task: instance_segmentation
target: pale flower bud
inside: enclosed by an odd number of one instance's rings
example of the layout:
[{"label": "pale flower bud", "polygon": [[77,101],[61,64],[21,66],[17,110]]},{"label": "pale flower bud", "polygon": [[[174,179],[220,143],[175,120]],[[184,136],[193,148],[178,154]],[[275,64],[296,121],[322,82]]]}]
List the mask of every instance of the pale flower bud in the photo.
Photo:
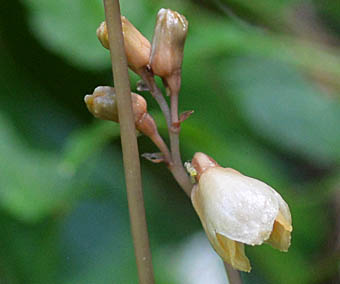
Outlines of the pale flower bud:
[{"label": "pale flower bud", "polygon": [[172,89],[180,89],[176,85],[180,84],[180,77],[184,46],[188,28],[188,22],[185,17],[177,12],[167,9],[161,9],[158,13],[152,44],[152,48],[150,60],[150,65],[154,74],[163,78]]},{"label": "pale flower bud", "polygon": [[[151,50],[151,46],[149,41],[130,23],[126,17],[122,16],[121,18],[122,24],[122,29],[124,38],[124,42],[125,50],[129,67],[135,72],[138,73],[148,65]],[[109,49],[109,43],[106,22],[102,22],[97,31],[97,36],[100,41],[105,48]]]},{"label": "pale flower bud", "polygon": [[96,32],[97,36],[97,37],[104,48],[109,49],[109,45],[108,34],[107,29],[106,22],[102,22],[99,27],[98,27]]},{"label": "pale flower bud", "polygon": [[279,194],[272,188],[261,181],[243,175],[237,171],[230,168],[223,168],[207,155],[202,153],[195,153],[192,164],[197,173],[197,183],[192,191],[191,197],[193,205],[201,221],[209,240],[216,251],[224,261],[230,264],[236,269],[249,272],[251,268],[249,261],[244,252],[244,244],[253,245],[259,245],[265,242],[282,251],[287,251],[290,245],[292,227],[291,214],[288,206]]},{"label": "pale flower bud", "polygon": [[93,95],[86,95],[84,99],[88,109],[95,117],[105,120],[111,120],[117,122],[119,121],[118,116],[118,111],[115,90],[114,92],[114,88],[107,86],[100,86],[94,89]]},{"label": "pale flower bud", "polygon": [[[116,100],[116,96],[114,88],[107,86],[100,86],[95,89],[92,95],[86,95],[84,99],[88,109],[95,117],[105,120],[109,120],[119,122],[118,113],[118,109]],[[144,134],[152,138],[154,135],[158,135],[157,127],[153,119],[147,112],[147,103],[143,97],[135,93],[131,93],[132,105],[136,128]]]}]

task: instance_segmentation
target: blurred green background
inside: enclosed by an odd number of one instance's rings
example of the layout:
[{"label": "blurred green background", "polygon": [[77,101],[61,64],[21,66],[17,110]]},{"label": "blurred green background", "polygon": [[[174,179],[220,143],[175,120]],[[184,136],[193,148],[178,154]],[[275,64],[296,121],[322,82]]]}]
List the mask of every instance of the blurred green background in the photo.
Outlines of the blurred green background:
[{"label": "blurred green background", "polygon": [[[245,248],[254,270],[249,274],[242,274],[245,283],[339,283],[340,211],[340,6],[338,1],[258,0],[167,1],[145,0],[125,0],[121,2],[122,13],[151,40],[157,10],[162,7],[174,9],[185,15],[190,23],[184,59],[180,111],[195,109],[195,114],[183,124],[181,137],[183,160],[190,160],[195,151],[202,151],[212,156],[220,163],[267,182],[279,191],[291,208],[294,229],[289,253],[280,253],[267,245]],[[112,85],[109,55],[96,38],[96,29],[104,17],[102,0],[22,0],[1,2],[0,37],[0,284],[33,283],[72,283],[76,284],[137,283],[123,174],[118,125],[96,120],[89,114],[82,99],[98,85]],[[165,167],[142,160],[142,169],[146,209],[157,284],[211,284],[226,283],[222,264],[205,239],[198,219],[187,197],[176,184]],[[145,93],[150,109],[165,136],[164,121],[150,95]],[[157,151],[146,137],[139,137],[140,153]],[[137,75],[131,74],[132,89],[136,87]]]}]

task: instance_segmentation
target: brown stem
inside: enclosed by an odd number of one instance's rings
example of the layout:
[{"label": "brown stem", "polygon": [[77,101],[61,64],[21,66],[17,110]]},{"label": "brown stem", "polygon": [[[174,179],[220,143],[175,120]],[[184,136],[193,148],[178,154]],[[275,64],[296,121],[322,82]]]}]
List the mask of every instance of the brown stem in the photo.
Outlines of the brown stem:
[{"label": "brown stem", "polygon": [[242,281],[241,276],[239,271],[233,269],[231,265],[230,265],[225,262],[224,261],[224,266],[227,274],[228,282],[231,284],[242,284]]},{"label": "brown stem", "polygon": [[161,136],[160,136],[157,131],[156,135],[150,136],[150,138],[159,149],[162,153],[164,156],[164,162],[170,167],[172,163],[172,159],[168,148]]},{"label": "brown stem", "polygon": [[131,95],[127,63],[124,47],[124,41],[122,31],[119,0],[104,0],[105,13],[108,33],[113,73],[118,106],[118,111],[120,124],[121,138],[128,203],[129,207],[131,228],[135,251],[139,280],[140,284],[150,284],[154,283],[154,277],[147,228],[144,204],[141,181],[141,176],[139,156],[136,135],[134,116],[132,110]]},{"label": "brown stem", "polygon": [[[146,69],[139,72],[143,80],[147,85],[152,95],[158,103],[164,116],[166,120],[168,129],[171,147],[171,159],[172,163],[169,164],[168,167],[171,172],[178,183],[183,189],[187,194],[190,197],[192,185],[190,180],[183,166],[179,150],[179,139],[178,134],[175,134],[172,130],[172,120],[170,110],[168,105],[161,91],[156,84],[152,73],[151,73]],[[174,117],[177,117],[176,121],[178,122],[178,111],[174,115]],[[174,109],[178,110],[178,109],[177,104]]]},{"label": "brown stem", "polygon": [[191,192],[192,184],[188,175],[183,165],[181,157],[180,148],[179,138],[180,130],[180,125],[178,125],[178,93],[170,93],[171,106],[170,110],[171,114],[171,125],[169,133],[170,137],[170,150],[172,155],[173,163],[173,167],[174,168],[170,169],[174,176],[177,181],[190,198]]},{"label": "brown stem", "polygon": [[149,89],[151,94],[155,99],[160,107],[161,110],[166,120],[167,126],[169,130],[171,126],[170,110],[168,105],[161,91],[158,87],[155,81],[153,74],[151,74],[146,68],[143,70],[141,70],[140,74],[144,82],[145,82]]},{"label": "brown stem", "polygon": [[178,93],[171,93],[170,98],[171,108],[170,106],[171,114],[172,130],[179,133],[180,129],[180,125],[178,125]]}]

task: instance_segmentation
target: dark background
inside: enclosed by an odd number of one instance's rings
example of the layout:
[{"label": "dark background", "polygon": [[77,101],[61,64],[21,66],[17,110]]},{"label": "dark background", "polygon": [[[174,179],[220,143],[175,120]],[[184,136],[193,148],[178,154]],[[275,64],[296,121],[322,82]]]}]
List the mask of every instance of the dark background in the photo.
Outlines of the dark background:
[{"label": "dark background", "polygon": [[[183,124],[181,139],[183,159],[188,161],[196,151],[203,151],[216,159],[221,165],[232,167],[247,175],[258,178],[273,186],[290,205],[293,218],[292,244],[288,253],[280,253],[267,245],[245,248],[254,270],[249,274],[242,274],[245,283],[339,283],[340,145],[340,60],[339,54],[340,6],[338,1],[257,0],[171,1],[141,0],[124,0],[122,4],[122,13],[151,40],[157,11],[162,7],[174,9],[185,15],[190,23],[184,57],[182,90],[180,96],[180,111],[195,109],[195,114]],[[137,283],[123,175],[118,125],[95,120],[87,110],[82,98],[99,85],[112,85],[109,55],[96,38],[96,29],[104,18],[102,0],[22,0],[18,1],[1,1],[0,10],[0,272],[0,284],[33,283]],[[203,236],[200,223],[188,199],[163,165],[155,165],[143,160],[142,166],[146,208],[157,283],[224,283],[223,266]],[[149,108],[165,137],[164,121],[150,95],[145,93]],[[146,137],[139,137],[140,153],[157,151]],[[136,86],[137,76],[131,73],[132,89]]]}]

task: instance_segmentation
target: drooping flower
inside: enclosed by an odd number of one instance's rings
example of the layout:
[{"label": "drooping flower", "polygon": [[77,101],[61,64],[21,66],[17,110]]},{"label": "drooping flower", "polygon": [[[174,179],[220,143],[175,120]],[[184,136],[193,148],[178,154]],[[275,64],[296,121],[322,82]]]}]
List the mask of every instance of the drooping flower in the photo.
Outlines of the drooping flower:
[{"label": "drooping flower", "polygon": [[265,242],[282,251],[287,251],[290,245],[292,226],[291,215],[288,205],[276,191],[268,185],[261,181],[244,175],[234,169],[221,167],[211,158],[203,153],[196,153],[192,161],[192,166],[195,170],[197,183],[193,188],[191,196],[192,202],[210,242],[215,250],[225,262],[229,263],[236,269],[243,271],[249,272],[251,268],[250,263],[244,251],[244,244],[253,245],[259,245]]}]

